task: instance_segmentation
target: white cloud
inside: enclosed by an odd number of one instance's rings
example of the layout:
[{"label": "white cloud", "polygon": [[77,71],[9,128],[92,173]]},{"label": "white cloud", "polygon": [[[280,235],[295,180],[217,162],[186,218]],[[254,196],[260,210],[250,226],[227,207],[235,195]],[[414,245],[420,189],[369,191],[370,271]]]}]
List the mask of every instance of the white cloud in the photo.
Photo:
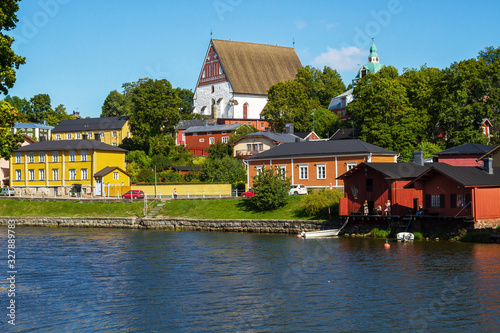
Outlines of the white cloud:
[{"label": "white cloud", "polygon": [[335,22],[329,22],[325,20],[323,20],[322,19],[321,24],[324,26],[329,30],[333,28],[335,28],[341,25],[339,24],[341,23]]},{"label": "white cloud", "polygon": [[302,30],[306,28],[307,27],[307,23],[303,21],[298,20],[294,22],[295,25],[297,29]]},{"label": "white cloud", "polygon": [[340,50],[327,47],[327,52],[323,53],[318,56],[312,61],[311,65],[318,66],[328,66],[334,69],[344,71],[351,71],[358,70],[363,63],[364,65],[367,61],[366,56],[368,56],[368,52],[354,46],[348,47],[342,47]]}]

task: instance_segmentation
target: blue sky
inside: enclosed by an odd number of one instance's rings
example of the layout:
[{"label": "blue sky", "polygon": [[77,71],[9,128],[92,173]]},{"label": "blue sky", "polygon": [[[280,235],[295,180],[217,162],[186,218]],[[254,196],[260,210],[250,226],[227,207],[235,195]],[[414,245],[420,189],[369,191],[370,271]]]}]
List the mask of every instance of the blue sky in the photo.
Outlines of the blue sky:
[{"label": "blue sky", "polygon": [[366,63],[372,36],[378,49],[381,63],[394,66],[402,73],[403,68],[419,67],[425,64],[443,69],[453,62],[476,57],[486,46],[500,47],[500,25],[498,17],[500,1],[428,1],[424,0],[342,1],[289,1],[211,0],[207,1],[115,0],[22,0],[19,5],[17,29],[7,33],[17,38],[13,48],[18,54],[26,57],[26,64],[20,67],[14,88],[9,91],[9,95],[28,98],[40,93],[50,94],[53,107],[64,103],[68,113],[79,111],[82,116],[99,117],[103,103],[109,92],[116,89],[121,92],[121,83],[136,81],[140,78],[168,79],[173,86],[194,90],[209,43],[211,30],[214,38],[286,46],[294,46],[302,64],[322,68],[326,65],[338,70],[347,86],[355,75],[360,66]]}]

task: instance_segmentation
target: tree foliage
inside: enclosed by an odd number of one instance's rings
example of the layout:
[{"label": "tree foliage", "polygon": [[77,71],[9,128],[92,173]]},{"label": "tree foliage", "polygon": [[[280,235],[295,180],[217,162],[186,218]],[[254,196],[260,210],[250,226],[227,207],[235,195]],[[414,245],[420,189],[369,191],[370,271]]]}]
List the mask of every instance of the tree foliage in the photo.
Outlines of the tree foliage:
[{"label": "tree foliage", "polygon": [[202,166],[201,171],[200,180],[213,183],[214,182],[233,183],[246,180],[246,171],[241,162],[229,156],[225,156],[220,159],[208,159],[206,163]]},{"label": "tree foliage", "polygon": [[130,95],[122,94],[115,90],[113,90],[107,96],[102,107],[102,112],[100,117],[110,117],[127,116],[131,115],[132,111],[132,104]]},{"label": "tree foliage", "polygon": [[207,149],[208,155],[209,153],[209,158],[214,159],[220,159],[226,156],[232,156],[233,152],[233,148],[230,145],[219,140],[217,140],[215,144],[209,145],[211,146]]},{"label": "tree foliage", "polygon": [[4,31],[9,31],[15,28],[18,21],[16,13],[19,8],[18,4],[19,0],[2,0],[0,3],[0,91],[7,95],[9,88],[12,88],[16,80],[16,72],[22,64],[25,64],[25,57],[18,56],[12,49],[12,44],[15,39],[4,33]]},{"label": "tree foliage", "polygon": [[327,66],[324,67],[323,71],[310,66],[305,66],[307,67],[299,68],[295,80],[296,81],[303,84],[305,88],[306,92],[310,99],[319,102],[322,107],[327,109],[330,103],[332,98],[344,92],[346,88],[339,73],[335,70]]},{"label": "tree foliage", "polygon": [[23,120],[23,116],[14,108],[9,104],[2,100],[0,103],[0,157],[7,159],[9,159],[13,151],[19,148],[21,143],[23,142],[23,137],[21,133],[11,134],[10,129],[16,122],[20,122]]},{"label": "tree foliage", "polygon": [[228,140],[230,144],[233,143],[241,137],[246,135],[249,134],[254,133],[258,131],[253,125],[243,124],[242,124],[233,131],[230,136]]},{"label": "tree foliage", "polygon": [[288,203],[290,186],[291,184],[289,178],[287,178],[284,170],[278,167],[272,168],[274,167],[265,168],[265,165],[262,169],[253,179],[254,180],[252,189],[255,195],[251,199],[253,204],[260,210],[274,210],[280,207],[284,206]]}]

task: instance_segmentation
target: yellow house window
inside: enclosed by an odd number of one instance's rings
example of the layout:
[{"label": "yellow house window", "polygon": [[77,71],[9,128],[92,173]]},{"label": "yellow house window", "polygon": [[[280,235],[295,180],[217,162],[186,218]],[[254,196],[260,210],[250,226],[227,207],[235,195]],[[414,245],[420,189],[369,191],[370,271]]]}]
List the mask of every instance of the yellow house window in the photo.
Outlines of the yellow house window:
[{"label": "yellow house window", "polygon": [[61,135],[60,134],[56,134],[56,140],[61,140]]},{"label": "yellow house window", "polygon": [[29,175],[29,179],[30,181],[34,181],[35,179],[35,171],[34,169],[30,169],[28,175]]},{"label": "yellow house window", "polygon": [[81,178],[82,180],[86,180],[88,179],[87,176],[87,169],[81,169]]},{"label": "yellow house window", "polygon": [[69,161],[71,162],[75,162],[76,160],[76,154],[74,150],[70,150],[69,155]]},{"label": "yellow house window", "polygon": [[22,174],[21,170],[16,170],[16,181],[18,181],[22,180]]},{"label": "yellow house window", "polygon": [[58,151],[53,151],[52,154],[52,162],[58,162],[58,158],[59,156]]},{"label": "yellow house window", "polygon": [[16,163],[18,164],[22,163],[22,154],[20,153],[16,153]]},{"label": "yellow house window", "polygon": [[76,133],[76,139],[79,139],[77,140],[81,139],[81,134],[80,133]]},{"label": "yellow house window", "polygon": [[81,150],[81,161],[87,161],[87,150]]},{"label": "yellow house window", "polygon": [[117,172],[113,172],[113,180],[119,180],[119,173]]},{"label": "yellow house window", "polygon": [[71,133],[67,133],[66,138],[68,139],[66,140],[71,140],[71,136],[72,138]]},{"label": "yellow house window", "polygon": [[52,169],[53,176],[52,174],[52,176],[53,180],[59,180],[59,178],[58,169]]},{"label": "yellow house window", "polygon": [[39,169],[39,180],[45,180],[45,170],[43,169]]},{"label": "yellow house window", "polygon": [[112,133],[112,137],[115,138],[117,138],[117,131],[113,131]]},{"label": "yellow house window", "polygon": [[45,161],[45,153],[44,151],[40,151],[39,154],[39,162],[42,163]]},{"label": "yellow house window", "polygon": [[35,157],[35,156],[34,152],[29,152],[28,155],[29,153],[28,157],[29,155],[29,163],[34,163]]},{"label": "yellow house window", "polygon": [[74,169],[70,169],[69,172],[69,176],[70,180],[76,180],[76,170]]}]

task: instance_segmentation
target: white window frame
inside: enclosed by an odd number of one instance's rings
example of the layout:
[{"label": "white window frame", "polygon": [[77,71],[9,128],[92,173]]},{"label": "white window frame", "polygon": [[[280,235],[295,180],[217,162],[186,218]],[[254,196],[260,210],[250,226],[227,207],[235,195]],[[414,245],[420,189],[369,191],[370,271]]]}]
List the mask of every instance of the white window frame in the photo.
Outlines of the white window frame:
[{"label": "white window frame", "polygon": [[22,172],[19,168],[17,171],[16,169],[16,181],[18,181],[22,180]]},{"label": "white window frame", "polygon": [[39,151],[39,163],[44,163],[45,161],[45,152],[43,151]]},{"label": "white window frame", "polygon": [[81,138],[81,133],[76,133],[76,139],[80,140]]},{"label": "white window frame", "polygon": [[70,150],[69,153],[69,162],[75,162],[76,160],[76,154],[75,150]]},{"label": "white window frame", "polygon": [[87,161],[87,150],[81,150],[81,161]]},{"label": "white window frame", "polygon": [[286,171],[287,173],[286,169],[286,165],[279,165],[279,167],[283,172],[284,176],[281,178],[284,179],[286,178]]},{"label": "white window frame", "polygon": [[126,137],[129,138],[130,138],[130,133],[128,130],[127,133]]},{"label": "white window frame", "polygon": [[215,144],[215,137],[210,137],[209,140],[209,144],[211,145]]},{"label": "white window frame", "polygon": [[431,207],[441,207],[441,205],[440,198],[441,198],[440,194],[432,194],[431,197]]},{"label": "white window frame", "polygon": [[204,138],[200,138],[199,141],[200,142],[204,142]]},{"label": "white window frame", "polygon": [[34,163],[35,161],[35,156],[34,152],[28,152],[28,163]]},{"label": "white window frame", "polygon": [[39,180],[45,180],[45,169],[39,169]]},{"label": "white window frame", "polygon": [[348,171],[356,167],[357,166],[357,162],[347,162],[346,165],[346,171]]},{"label": "white window frame", "polygon": [[86,168],[82,168],[84,169],[81,169],[81,180],[88,180],[88,173]]},{"label": "white window frame", "polygon": [[119,172],[113,172],[113,180],[119,180]]},{"label": "white window frame", "polygon": [[229,137],[222,137],[222,142],[226,144],[229,142]]},{"label": "white window frame", "polygon": [[35,179],[35,170],[33,169],[29,169],[28,172],[28,178],[29,176],[28,180],[30,181],[34,181]]},{"label": "white window frame", "polygon": [[258,175],[262,172],[263,166],[256,166],[256,175]]},{"label": "white window frame", "polygon": [[22,162],[22,153],[18,153],[20,152],[16,153],[16,164],[21,164]]},{"label": "white window frame", "polygon": [[56,180],[55,181],[59,180],[59,175],[58,170],[60,169],[54,168],[56,169],[52,169],[52,180]]},{"label": "white window frame", "polygon": [[305,180],[309,179],[308,176],[308,165],[299,165],[299,179],[301,180]]},{"label": "white window frame", "polygon": [[87,138],[90,139],[92,139],[92,133],[90,130],[87,134]]},{"label": "white window frame", "polygon": [[60,134],[56,134],[56,140],[61,140],[61,135]]},{"label": "white window frame", "polygon": [[72,138],[72,137],[71,133],[67,133],[66,135],[66,139],[69,140],[73,139]]},{"label": "white window frame", "polygon": [[76,169],[69,169],[69,180],[76,180]]},{"label": "white window frame", "polygon": [[326,179],[326,164],[317,164],[317,179]]},{"label": "white window frame", "polygon": [[59,154],[58,151],[52,151],[52,162],[58,162],[59,158]]},{"label": "white window frame", "polygon": [[112,131],[112,136],[113,138],[117,138],[117,131]]}]

